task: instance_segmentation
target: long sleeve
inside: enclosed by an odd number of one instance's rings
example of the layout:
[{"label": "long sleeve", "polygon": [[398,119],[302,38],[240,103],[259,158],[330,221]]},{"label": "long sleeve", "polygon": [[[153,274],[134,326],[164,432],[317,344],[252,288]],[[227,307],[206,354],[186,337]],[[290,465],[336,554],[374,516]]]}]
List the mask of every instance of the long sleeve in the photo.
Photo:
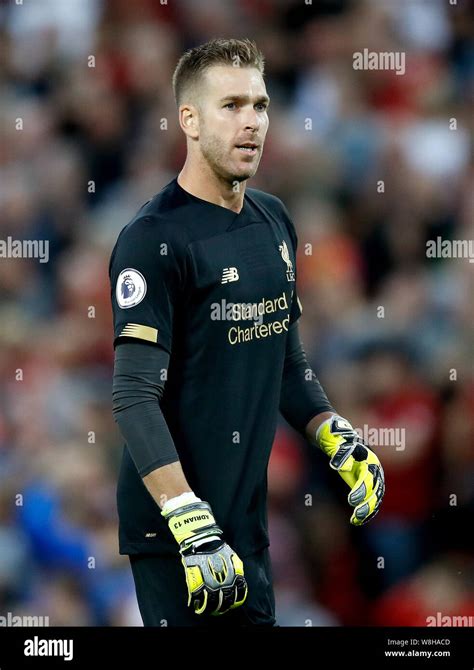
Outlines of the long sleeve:
[{"label": "long sleeve", "polygon": [[308,362],[299,334],[298,324],[296,322],[290,329],[288,334],[280,400],[280,410],[283,416],[294,429],[303,434],[308,423],[314,416],[322,412],[335,411],[331,405],[320,383]]},{"label": "long sleeve", "polygon": [[173,440],[160,407],[160,402],[165,387],[162,379],[165,375],[169,361],[169,354],[161,347],[138,342],[125,342],[116,346],[113,385],[113,414],[139,473],[143,477],[157,468],[179,460]]}]

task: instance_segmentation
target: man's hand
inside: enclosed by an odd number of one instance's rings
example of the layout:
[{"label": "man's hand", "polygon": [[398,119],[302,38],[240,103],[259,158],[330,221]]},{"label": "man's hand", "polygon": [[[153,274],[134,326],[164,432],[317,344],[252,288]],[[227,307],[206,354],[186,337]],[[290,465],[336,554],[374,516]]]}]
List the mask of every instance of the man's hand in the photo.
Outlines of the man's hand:
[{"label": "man's hand", "polygon": [[330,466],[337,471],[351,488],[347,501],[355,508],[350,521],[355,526],[363,525],[375,516],[379,510],[385,490],[385,484],[383,468],[376,454],[367,447],[348,421],[339,416],[335,415],[321,423],[316,433],[316,443],[330,458]]},{"label": "man's hand", "polygon": [[196,614],[205,614],[220,615],[243,604],[247,596],[247,585],[244,575],[243,562],[222,538],[222,531],[216,523],[209,504],[191,494],[187,494],[193,501],[173,508],[171,500],[163,507],[162,514],[168,521],[169,527],[179,545],[188,589],[188,606],[192,605]]}]

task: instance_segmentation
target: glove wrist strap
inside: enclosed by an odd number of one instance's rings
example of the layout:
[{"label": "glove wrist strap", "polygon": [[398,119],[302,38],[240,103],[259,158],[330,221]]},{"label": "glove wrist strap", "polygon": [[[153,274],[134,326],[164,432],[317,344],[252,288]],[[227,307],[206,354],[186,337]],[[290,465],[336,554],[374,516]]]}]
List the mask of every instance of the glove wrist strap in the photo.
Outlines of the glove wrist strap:
[{"label": "glove wrist strap", "polygon": [[207,502],[199,499],[197,501],[186,504],[167,512],[162,510],[161,514],[167,519],[170,530],[181,549],[186,549],[195,542],[211,536],[221,535],[222,531],[217,525],[210,506]]},{"label": "glove wrist strap", "polygon": [[331,425],[332,421],[335,417],[337,415],[334,415],[323,421],[318,427],[316,431],[315,436],[316,445],[320,448],[322,448],[321,445],[320,441],[321,435],[325,427],[326,426]]},{"label": "glove wrist strap", "polygon": [[177,509],[191,503],[197,502],[201,502],[201,499],[196,496],[192,491],[188,491],[183,493],[178,496],[169,499],[163,506],[161,512],[163,516],[165,516]]}]

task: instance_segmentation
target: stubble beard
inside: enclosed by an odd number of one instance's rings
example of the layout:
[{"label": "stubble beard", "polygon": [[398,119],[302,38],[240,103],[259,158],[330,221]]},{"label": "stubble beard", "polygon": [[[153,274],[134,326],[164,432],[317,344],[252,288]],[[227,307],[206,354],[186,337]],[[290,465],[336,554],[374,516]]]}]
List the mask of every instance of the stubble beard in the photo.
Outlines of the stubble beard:
[{"label": "stubble beard", "polygon": [[237,174],[229,170],[230,159],[226,153],[223,143],[217,136],[210,134],[204,134],[204,137],[201,137],[200,146],[201,152],[204,159],[214,173],[222,180],[232,185],[235,182],[240,182],[245,181],[251,177],[257,172],[258,164],[251,166],[246,170]]}]

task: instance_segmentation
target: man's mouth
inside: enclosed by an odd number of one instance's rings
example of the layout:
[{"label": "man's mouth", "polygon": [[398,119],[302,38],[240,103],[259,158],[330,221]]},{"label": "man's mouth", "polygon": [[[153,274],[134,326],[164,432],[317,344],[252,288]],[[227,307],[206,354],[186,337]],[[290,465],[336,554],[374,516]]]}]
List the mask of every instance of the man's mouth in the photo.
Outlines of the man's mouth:
[{"label": "man's mouth", "polygon": [[255,143],[251,142],[246,142],[235,146],[237,147],[236,148],[247,154],[251,155],[255,155],[256,154],[259,147],[259,145]]}]

